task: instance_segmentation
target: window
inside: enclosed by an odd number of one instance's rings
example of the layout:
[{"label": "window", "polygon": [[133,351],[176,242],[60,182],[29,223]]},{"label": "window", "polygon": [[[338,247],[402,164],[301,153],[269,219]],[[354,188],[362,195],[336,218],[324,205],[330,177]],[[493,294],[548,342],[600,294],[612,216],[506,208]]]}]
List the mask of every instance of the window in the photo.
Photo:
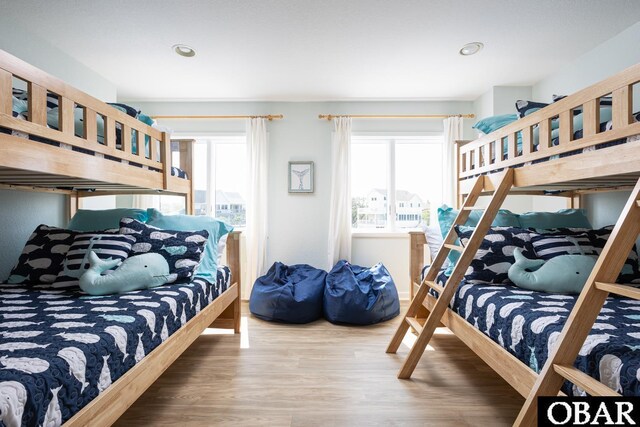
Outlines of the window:
[{"label": "window", "polygon": [[195,198],[194,202],[195,208],[194,215],[210,215],[222,220],[236,227],[242,227],[246,225],[246,177],[247,173],[245,136],[212,136],[210,137],[196,137],[195,151],[194,176]]},{"label": "window", "polygon": [[414,228],[423,223],[430,224],[432,213],[443,201],[443,169],[444,153],[442,136],[413,136],[409,137],[367,136],[352,136],[352,145],[351,177],[352,185],[352,228],[357,229],[381,229],[394,230]]}]

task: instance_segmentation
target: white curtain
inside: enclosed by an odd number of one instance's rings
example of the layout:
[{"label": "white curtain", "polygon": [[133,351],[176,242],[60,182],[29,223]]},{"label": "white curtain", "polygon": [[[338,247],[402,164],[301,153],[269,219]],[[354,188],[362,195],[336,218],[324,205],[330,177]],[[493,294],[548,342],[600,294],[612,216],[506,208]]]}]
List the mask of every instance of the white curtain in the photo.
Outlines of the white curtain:
[{"label": "white curtain", "polygon": [[246,121],[247,132],[248,193],[246,223],[246,236],[247,258],[245,279],[245,291],[243,295],[249,296],[248,292],[257,278],[265,273],[266,268],[267,228],[267,203],[268,155],[266,118],[253,118]]},{"label": "white curtain", "polygon": [[333,118],[331,178],[331,186],[328,239],[328,261],[330,269],[339,259],[351,259],[351,182],[350,172],[351,162],[351,118],[345,117]]},{"label": "white curtain", "polygon": [[457,176],[455,141],[462,139],[463,131],[463,118],[458,116],[452,116],[444,120],[444,130],[445,158],[443,171],[444,175],[443,184],[443,203],[452,207],[456,207],[456,199],[457,197],[455,184]]}]

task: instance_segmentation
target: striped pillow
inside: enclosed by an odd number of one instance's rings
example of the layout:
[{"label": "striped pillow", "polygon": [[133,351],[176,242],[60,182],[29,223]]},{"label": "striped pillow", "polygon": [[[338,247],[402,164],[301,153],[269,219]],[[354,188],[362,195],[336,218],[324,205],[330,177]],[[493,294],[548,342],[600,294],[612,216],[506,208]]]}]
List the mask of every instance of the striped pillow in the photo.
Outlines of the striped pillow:
[{"label": "striped pillow", "polygon": [[566,235],[547,235],[543,234],[539,235],[531,234],[531,242],[537,257],[544,260],[548,260],[561,255],[597,255],[598,253],[593,245],[589,236],[586,232],[582,234]]},{"label": "striped pillow", "polygon": [[57,283],[77,279],[89,268],[88,255],[90,251],[95,252],[98,257],[104,260],[111,258],[123,261],[128,257],[135,240],[132,236],[113,234],[84,233],[76,235],[73,242],[66,255],[63,265],[63,270],[58,274]]}]

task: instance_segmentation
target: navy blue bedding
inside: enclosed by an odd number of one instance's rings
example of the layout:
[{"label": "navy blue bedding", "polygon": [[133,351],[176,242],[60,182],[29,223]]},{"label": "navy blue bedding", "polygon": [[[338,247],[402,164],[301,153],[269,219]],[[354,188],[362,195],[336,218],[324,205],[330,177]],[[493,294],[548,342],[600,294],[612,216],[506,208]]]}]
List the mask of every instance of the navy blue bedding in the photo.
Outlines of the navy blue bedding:
[{"label": "navy blue bedding", "polygon": [[[549,349],[557,340],[567,318],[577,300],[577,296],[550,294],[524,290],[511,285],[468,284],[462,281],[449,307],[536,372],[541,370],[549,355]],[[640,396],[640,301],[609,296],[575,363],[577,368],[602,382],[623,395],[630,396]],[[562,390],[569,395],[584,395],[583,391],[567,381]],[[442,285],[447,276],[440,274],[437,281]]]},{"label": "navy blue bedding", "polygon": [[228,288],[230,270],[225,267],[218,270],[217,282],[213,284],[199,277],[188,283],[166,285],[154,289],[100,297],[91,297],[74,290],[57,290],[48,285],[31,286],[0,284],[0,424],[7,426],[20,426],[59,425],[70,418]]}]

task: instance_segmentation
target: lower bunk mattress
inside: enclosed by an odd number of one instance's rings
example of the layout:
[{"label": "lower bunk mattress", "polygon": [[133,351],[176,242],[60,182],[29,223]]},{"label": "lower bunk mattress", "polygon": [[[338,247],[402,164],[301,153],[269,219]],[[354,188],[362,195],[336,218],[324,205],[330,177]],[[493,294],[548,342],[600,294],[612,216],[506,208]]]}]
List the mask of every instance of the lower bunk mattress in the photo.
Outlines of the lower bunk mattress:
[{"label": "lower bunk mattress", "polygon": [[[511,285],[479,284],[467,284],[463,280],[449,306],[455,312],[537,373],[542,369],[554,346],[568,317],[576,302],[578,296],[553,294],[524,290]],[[574,366],[625,396],[640,396],[640,301],[625,298],[609,297],[579,354]],[[569,395],[585,395],[584,391],[566,381],[562,390]],[[443,285],[444,277],[442,273],[437,281]]]},{"label": "lower bunk mattress", "polygon": [[62,424],[69,419],[226,290],[230,282],[229,268],[223,267],[218,270],[216,284],[197,277],[190,283],[166,285],[153,289],[99,297],[89,296],[77,290],[56,290],[47,285],[32,286],[0,284],[0,422],[6,426],[53,426]]}]

